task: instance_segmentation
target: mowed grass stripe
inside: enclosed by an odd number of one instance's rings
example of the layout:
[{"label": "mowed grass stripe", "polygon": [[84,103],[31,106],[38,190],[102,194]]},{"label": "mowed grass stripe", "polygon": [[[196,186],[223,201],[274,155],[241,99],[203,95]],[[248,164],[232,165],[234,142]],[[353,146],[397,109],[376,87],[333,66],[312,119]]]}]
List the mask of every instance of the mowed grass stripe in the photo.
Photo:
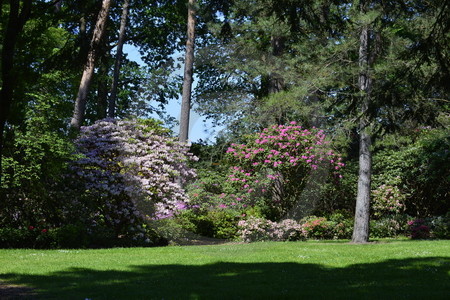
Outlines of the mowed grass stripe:
[{"label": "mowed grass stripe", "polygon": [[36,288],[34,298],[51,299],[285,299],[450,299],[450,241],[383,241],[364,245],[354,245],[343,242],[270,242],[247,244],[235,244],[154,248],[125,248],[90,250],[0,250],[0,280],[6,283]]}]

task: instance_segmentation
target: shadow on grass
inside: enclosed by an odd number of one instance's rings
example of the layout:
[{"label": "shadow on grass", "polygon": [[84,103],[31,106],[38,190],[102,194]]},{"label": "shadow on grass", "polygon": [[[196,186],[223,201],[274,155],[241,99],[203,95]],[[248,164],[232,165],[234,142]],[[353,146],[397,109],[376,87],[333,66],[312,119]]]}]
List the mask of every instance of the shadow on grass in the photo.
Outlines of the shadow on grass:
[{"label": "shadow on grass", "polygon": [[450,257],[430,257],[413,259],[395,260],[373,263],[352,265],[344,268],[329,268],[316,264],[284,263],[237,263],[221,262],[208,265],[154,265],[130,266],[130,270],[101,270],[72,268],[67,270],[46,275],[32,275],[10,274],[2,275],[0,279],[8,282],[37,288],[37,297],[44,299],[194,299],[358,299],[450,299]]}]

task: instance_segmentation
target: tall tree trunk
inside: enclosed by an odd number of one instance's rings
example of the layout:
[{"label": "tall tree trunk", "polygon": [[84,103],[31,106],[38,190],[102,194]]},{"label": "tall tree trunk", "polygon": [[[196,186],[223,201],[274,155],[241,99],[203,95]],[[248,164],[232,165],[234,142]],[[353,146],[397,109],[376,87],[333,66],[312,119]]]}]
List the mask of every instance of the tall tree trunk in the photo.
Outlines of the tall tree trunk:
[{"label": "tall tree trunk", "polygon": [[89,40],[87,36],[87,23],[86,16],[83,15],[79,20],[79,33],[78,37],[79,43],[79,47],[80,49],[78,55],[79,56],[78,61],[83,62],[85,62],[89,48]]},{"label": "tall tree trunk", "polygon": [[61,11],[62,1],[64,0],[53,0],[53,4],[54,6],[55,12],[59,12]]},{"label": "tall tree trunk", "polygon": [[123,50],[123,46],[125,41],[126,27],[129,9],[130,0],[124,0],[122,8],[122,12],[120,24],[118,43],[116,53],[115,63],[114,67],[113,80],[111,89],[111,93],[109,98],[108,109],[108,118],[115,118],[115,112],[116,104],[117,92],[121,62]]},{"label": "tall tree trunk", "polygon": [[181,109],[180,124],[179,141],[183,142],[187,142],[189,137],[189,120],[191,101],[191,94],[193,79],[194,50],[195,40],[195,27],[196,19],[195,0],[188,0],[188,12],[187,33],[187,37],[185,59],[184,74],[182,94],[182,104]]},{"label": "tall tree trunk", "polygon": [[97,119],[103,119],[106,117],[108,102],[108,81],[109,59],[109,53],[104,53],[99,60],[99,64],[97,86]]},{"label": "tall tree trunk", "polygon": [[359,67],[360,71],[358,83],[360,92],[361,104],[359,131],[359,167],[358,184],[356,204],[355,219],[352,240],[353,243],[366,243],[369,239],[370,194],[371,188],[371,142],[370,123],[368,114],[372,85],[372,80],[369,73],[369,25],[364,25],[360,34],[359,59]]},{"label": "tall tree trunk", "polygon": [[31,12],[32,0],[25,0],[22,5],[22,9],[20,10],[20,0],[10,0],[10,6],[9,17],[5,32],[2,51],[1,54],[1,71],[2,87],[0,93],[0,187],[1,185],[1,179],[3,144],[3,137],[5,126],[13,100],[13,95],[15,83],[14,68],[14,59],[16,43],[18,38],[22,31],[25,24],[30,17]]},{"label": "tall tree trunk", "polygon": [[[285,88],[285,84],[284,79],[280,73],[276,71],[272,72],[269,76],[269,80],[268,93],[269,95],[283,91]],[[280,36],[272,36],[271,39],[271,43],[273,56],[278,57],[282,55],[284,51],[285,47],[285,45],[284,38]]]},{"label": "tall tree trunk", "polygon": [[93,36],[91,41],[87,59],[82,76],[77,96],[75,101],[75,105],[73,115],[71,122],[71,129],[78,131],[82,124],[84,120],[85,111],[86,107],[87,97],[94,72],[95,62],[97,54],[98,46],[104,34],[108,16],[111,2],[111,0],[103,0],[101,9],[98,15],[96,24],[94,29]]}]

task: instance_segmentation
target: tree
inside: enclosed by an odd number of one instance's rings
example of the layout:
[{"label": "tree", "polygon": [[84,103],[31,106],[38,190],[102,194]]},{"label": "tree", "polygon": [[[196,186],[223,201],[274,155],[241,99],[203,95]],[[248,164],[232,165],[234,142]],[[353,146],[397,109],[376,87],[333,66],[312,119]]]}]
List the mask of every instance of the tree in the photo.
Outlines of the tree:
[{"label": "tree", "polygon": [[[3,146],[3,134],[13,100],[14,96],[14,89],[16,77],[14,73],[14,62],[16,42],[22,31],[25,24],[30,17],[32,5],[32,0],[26,0],[22,1],[22,9],[20,9],[21,0],[10,0],[9,15],[7,27],[6,27],[2,46],[1,59],[1,72],[2,88],[0,92],[0,177],[1,175]],[[0,187],[1,185],[1,177],[0,178]],[[0,9],[4,9],[1,5]]]},{"label": "tree", "polygon": [[282,123],[288,120],[297,120],[306,125],[311,121],[311,106],[313,96],[319,99],[314,93],[319,93],[318,87],[303,79],[320,51],[333,36],[339,34],[338,29],[341,25],[337,15],[329,1],[319,1],[305,3],[304,1],[275,1],[259,0],[255,1],[234,1],[230,9],[224,10],[226,13],[221,23],[211,26],[212,36],[209,43],[199,50],[196,69],[199,75],[199,82],[195,97],[199,110],[209,117],[227,124],[227,129],[234,132],[237,137],[249,131],[259,130],[273,123]]},{"label": "tree", "polygon": [[195,0],[188,0],[188,5],[187,38],[186,43],[185,62],[183,83],[182,94],[182,103],[181,110],[180,125],[179,140],[183,142],[187,142],[189,133],[189,118],[191,103],[191,94],[193,79],[194,52],[195,40],[195,22],[196,16]]},{"label": "tree", "polygon": [[[437,117],[446,110],[443,104],[448,97],[448,88],[442,84],[448,76],[448,60],[442,58],[448,50],[448,1],[431,1],[426,4],[421,1],[410,1],[407,6],[403,1],[352,1],[336,3],[331,1],[318,1],[313,4],[299,7],[300,1],[290,1],[284,5],[271,6],[272,1],[235,1],[227,20],[231,28],[231,37],[222,40],[216,29],[217,44],[210,46],[213,51],[203,54],[209,62],[206,67],[198,66],[201,75],[198,99],[200,106],[209,116],[227,117],[238,122],[228,122],[228,129],[238,133],[255,131],[266,120],[286,114],[294,120],[304,120],[311,123],[321,119],[320,124],[337,135],[342,133],[359,139],[360,165],[354,242],[365,242],[368,238],[368,221],[369,217],[372,143],[387,133],[396,131],[405,126],[418,126],[422,124],[437,126]],[[271,73],[282,74],[285,87],[284,92],[264,96],[264,84]],[[285,38],[284,55],[276,56],[269,52],[273,36],[281,36],[276,32],[283,32]]]},{"label": "tree", "polygon": [[[369,33],[370,29],[369,24],[363,24],[360,33],[359,56],[359,68],[360,72],[358,80],[358,84],[360,92],[361,103],[359,127],[359,167],[358,186],[355,213],[355,221],[352,242],[359,243],[368,242],[369,236],[370,197],[371,189],[371,163],[372,157],[371,148],[371,132],[370,121],[368,115],[368,111],[371,101],[372,80],[371,76],[369,60],[373,61],[371,50],[374,47],[369,47],[370,39]],[[367,5],[364,0],[359,3],[362,15],[367,12]]]},{"label": "tree", "polygon": [[86,63],[84,66],[83,72],[75,103],[74,112],[71,121],[71,127],[75,130],[79,130],[84,118],[89,88],[94,73],[95,63],[98,47],[106,28],[106,20],[107,22],[111,1],[109,0],[103,0],[101,9],[98,14],[97,20],[91,41]]},{"label": "tree", "polygon": [[120,21],[119,37],[117,46],[115,62],[114,67],[113,80],[109,99],[108,108],[108,118],[114,118],[115,116],[116,104],[118,83],[119,79],[119,75],[123,50],[123,46],[125,41],[126,27],[128,15],[130,0],[124,0],[122,9],[122,13]]}]

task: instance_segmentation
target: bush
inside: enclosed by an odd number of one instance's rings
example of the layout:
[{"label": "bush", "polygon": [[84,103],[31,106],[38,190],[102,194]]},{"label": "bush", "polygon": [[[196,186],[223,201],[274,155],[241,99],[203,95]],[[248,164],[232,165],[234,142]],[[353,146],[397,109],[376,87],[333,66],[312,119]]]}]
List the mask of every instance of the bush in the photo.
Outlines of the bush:
[{"label": "bush", "polygon": [[0,228],[0,248],[52,248],[56,246],[56,239],[55,230],[43,228],[44,229],[39,229],[33,226],[29,226],[28,228],[12,228],[8,227]]},{"label": "bush", "polygon": [[31,240],[30,234],[22,229],[8,228],[0,228],[0,248],[30,248],[34,244]]},{"label": "bush", "polygon": [[354,219],[348,215],[348,213],[344,211],[337,211],[326,218],[330,221],[335,224],[333,230],[333,234],[335,239],[350,239],[352,236],[353,231]]},{"label": "bush", "polygon": [[430,228],[426,223],[424,219],[415,219],[408,222],[408,231],[411,238],[412,239],[426,239],[430,238]]},{"label": "bush", "polygon": [[407,227],[407,217],[404,215],[399,215],[395,216],[390,216],[381,218],[377,220],[370,220],[370,237],[375,238],[379,238],[396,237],[405,234]]},{"label": "bush", "polygon": [[202,236],[223,239],[235,239],[238,231],[237,224],[241,217],[240,213],[236,210],[226,209],[200,210],[193,209],[184,211],[179,214],[174,218],[182,228]]},{"label": "bush", "polygon": [[302,228],[303,235],[307,238],[320,239],[333,239],[335,236],[334,228],[335,230],[336,222],[328,221],[325,217],[309,216],[301,220]]},{"label": "bush", "polygon": [[397,185],[390,185],[382,184],[376,189],[372,191],[372,208],[376,217],[380,217],[387,214],[398,214],[402,213],[405,209],[404,203],[406,199],[406,195],[400,191]]},{"label": "bush", "polygon": [[292,241],[304,239],[301,226],[295,220],[287,219],[277,223],[269,220],[251,217],[246,220],[239,221],[238,225],[240,238],[245,242],[266,241]]},{"label": "bush", "polygon": [[56,229],[56,237],[58,248],[87,248],[89,245],[89,238],[87,229],[83,225],[79,224],[68,224]]},{"label": "bush", "polygon": [[82,202],[94,203],[94,213],[101,218],[104,223],[114,229],[117,235],[122,234],[122,230],[139,221],[143,215],[152,215],[156,217],[166,217],[172,215],[180,203],[188,202],[188,198],[181,185],[189,178],[195,177],[195,172],[187,166],[187,161],[197,159],[188,152],[187,145],[180,143],[173,138],[168,137],[160,126],[151,120],[137,120],[119,121],[111,119],[101,120],[90,126],[82,127],[80,135],[76,141],[76,146],[81,157],[72,163],[73,181],[83,183]]},{"label": "bush", "polygon": [[431,226],[431,236],[435,238],[444,239],[450,239],[450,212],[443,216],[440,216],[432,217],[429,222]]},{"label": "bush", "polygon": [[336,178],[340,177],[339,171],[344,165],[340,156],[330,149],[323,130],[307,129],[291,121],[290,125],[274,125],[266,128],[261,132],[247,137],[247,144],[231,144],[227,151],[226,157],[233,167],[229,169],[231,173],[228,177],[228,181],[234,185],[237,190],[241,191],[243,195],[239,195],[240,201],[245,202],[263,198],[267,208],[266,216],[273,220],[278,220],[291,210],[302,194],[311,173],[315,170],[321,169],[328,170],[327,174],[331,175]]},{"label": "bush", "polygon": [[162,238],[149,226],[139,226],[141,230],[135,230],[125,235],[117,236],[113,229],[105,227],[88,228],[81,224],[68,224],[59,228],[49,229],[40,229],[30,226],[27,228],[0,228],[0,248],[35,248],[42,249],[67,248],[71,249],[94,248],[125,247],[134,247],[138,246],[142,247],[167,245],[167,241]]}]

